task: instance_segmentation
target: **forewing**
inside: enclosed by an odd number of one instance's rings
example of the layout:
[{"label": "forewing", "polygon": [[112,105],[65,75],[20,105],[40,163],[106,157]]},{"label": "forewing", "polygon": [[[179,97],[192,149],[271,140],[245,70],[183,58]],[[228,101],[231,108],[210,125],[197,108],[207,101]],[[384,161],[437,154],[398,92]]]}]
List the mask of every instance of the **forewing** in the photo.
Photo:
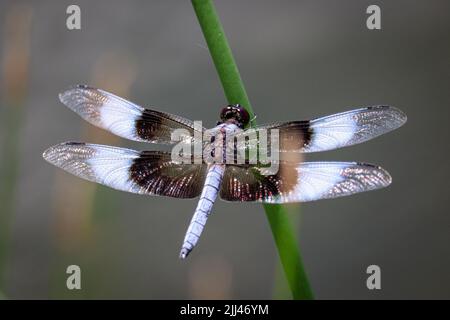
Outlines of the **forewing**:
[{"label": "forewing", "polygon": [[84,85],[78,85],[60,94],[59,97],[62,103],[78,114],[84,119],[95,126],[105,129],[121,137],[135,141],[168,144],[176,143],[178,141],[171,141],[171,134],[177,129],[183,129],[187,130],[184,136],[187,138],[193,137],[194,129],[194,124],[192,121],[179,116],[144,108],[131,102],[103,90],[89,87]]},{"label": "forewing", "polygon": [[307,162],[299,164],[282,163],[277,174],[269,175],[263,175],[263,169],[255,166],[246,166],[230,165],[226,168],[220,193],[221,198],[228,201],[251,201],[267,203],[288,203],[314,201],[314,200],[335,198],[386,187],[391,183],[391,178],[388,172],[380,167],[369,164],[352,162]]},{"label": "forewing", "polygon": [[115,189],[140,194],[166,196],[180,198],[193,198],[198,196],[201,192],[206,173],[206,165],[200,164],[191,164],[190,160],[185,164],[172,162],[170,153],[154,151],[147,151],[139,152],[134,150],[101,145],[69,142],[51,147],[44,152],[43,157],[52,164],[72,174],[84,179],[102,184]]},{"label": "forewing", "polygon": [[[279,152],[316,152],[336,149],[361,143],[391,131],[399,127],[405,123],[407,119],[406,115],[397,108],[388,106],[371,106],[311,120],[284,122],[258,126],[256,130],[267,130],[278,129],[279,133]],[[254,145],[259,143],[260,149],[265,150],[260,141],[247,141],[245,145]],[[246,134],[245,131],[236,135],[243,142],[242,136]],[[271,141],[268,139],[267,149],[271,147]],[[241,143],[238,147],[243,148],[245,144]]]}]

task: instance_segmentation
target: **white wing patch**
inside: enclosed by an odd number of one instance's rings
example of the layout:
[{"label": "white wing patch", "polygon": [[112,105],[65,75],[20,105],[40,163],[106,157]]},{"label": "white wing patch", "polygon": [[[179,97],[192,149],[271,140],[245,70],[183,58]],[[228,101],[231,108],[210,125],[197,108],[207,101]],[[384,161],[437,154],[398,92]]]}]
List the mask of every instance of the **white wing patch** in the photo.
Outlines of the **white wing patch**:
[{"label": "white wing patch", "polygon": [[49,148],[43,154],[44,159],[56,166],[70,173],[87,180],[100,183],[118,190],[136,193],[144,193],[130,178],[129,168],[132,164],[133,160],[139,157],[139,153],[133,150],[92,144],[76,143],[63,143]]},{"label": "white wing patch", "polygon": [[136,130],[135,121],[142,115],[144,108],[139,106],[119,97],[105,91],[84,86],[78,86],[64,92],[59,95],[61,102],[78,114],[84,119],[94,125],[106,129],[119,136],[125,138],[140,141],[145,141],[137,135]]},{"label": "white wing patch", "polygon": [[331,165],[328,163],[324,164],[318,163],[313,164],[311,163],[304,163],[296,169],[299,175],[298,182],[294,192],[294,195],[298,196],[300,201],[304,202],[319,199],[325,195],[336,185],[342,182],[344,178],[341,174],[342,170],[349,165],[345,163],[335,163]]},{"label": "white wing patch", "polygon": [[262,202],[279,203],[304,202],[341,197],[367,191],[374,190],[386,187],[393,181],[388,172],[382,168],[371,164],[352,162],[306,162],[300,164],[297,169],[298,175],[297,184],[292,192],[269,199]]},{"label": "white wing patch", "polygon": [[114,101],[110,101],[108,104],[104,104],[100,109],[100,120],[102,124],[101,126],[105,128],[111,132],[121,137],[143,140],[136,134],[136,128],[135,123],[141,116],[144,109],[133,104],[134,108],[124,108],[124,103],[115,103]]},{"label": "white wing patch", "polygon": [[310,145],[311,146],[309,151],[314,149],[321,150],[332,150],[348,144],[348,143],[353,137],[358,129],[355,121],[351,117],[335,118],[331,119],[327,118],[315,120],[311,124],[311,128],[313,133]]},{"label": "white wing patch", "polygon": [[391,131],[401,126],[406,122],[407,118],[405,114],[397,108],[389,106],[373,106],[353,110],[337,114],[311,120],[310,124],[312,135],[311,143],[304,148],[303,152],[315,152],[335,149],[364,142]]}]

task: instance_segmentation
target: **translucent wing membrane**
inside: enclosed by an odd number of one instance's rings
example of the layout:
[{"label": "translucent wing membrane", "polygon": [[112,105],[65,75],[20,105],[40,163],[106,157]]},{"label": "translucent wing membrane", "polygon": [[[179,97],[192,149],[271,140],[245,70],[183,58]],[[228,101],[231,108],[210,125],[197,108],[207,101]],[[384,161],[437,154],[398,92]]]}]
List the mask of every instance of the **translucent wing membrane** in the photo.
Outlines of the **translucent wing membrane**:
[{"label": "translucent wing membrane", "polygon": [[[330,150],[361,143],[393,130],[399,127],[405,123],[407,118],[405,114],[396,108],[388,106],[373,106],[349,111],[312,120],[296,121],[258,126],[257,130],[262,129],[264,130],[279,129],[279,152],[316,152]],[[246,142],[249,145],[256,145],[255,137]],[[237,134],[237,137],[247,134],[244,132]],[[268,148],[271,147],[270,139],[268,139]],[[240,148],[244,147],[242,142]]]},{"label": "translucent wing membrane", "polygon": [[82,85],[79,85],[64,92],[59,95],[61,102],[78,114],[84,119],[94,125],[107,130],[121,137],[136,141],[167,144],[176,143],[171,141],[171,133],[176,129],[185,129],[193,137],[194,128],[193,122],[182,117],[158,111],[147,109],[100,89],[97,89]]},{"label": "translucent wing membrane", "polygon": [[180,198],[193,198],[200,195],[206,175],[206,165],[198,164],[182,164],[171,162],[171,153],[148,151],[138,152],[134,150],[100,145],[68,142],[51,147],[44,152],[43,157],[49,162],[56,166],[61,168],[70,173],[84,179],[102,184],[112,188],[137,194],[158,195]]},{"label": "translucent wing membrane", "polygon": [[[237,150],[232,148],[230,155],[240,155],[251,146],[256,146],[266,152],[265,148],[271,148],[271,128],[279,131],[279,149],[270,152],[280,151],[279,171],[275,174],[268,174],[267,167],[246,164],[242,165],[227,164],[220,192],[222,199],[230,201],[252,201],[270,203],[300,202],[339,197],[385,187],[391,183],[391,177],[384,169],[370,164],[347,162],[314,162],[298,163],[298,157],[287,157],[288,152],[315,152],[329,150],[361,143],[398,128],[406,122],[406,116],[398,109],[387,106],[373,106],[354,110],[311,120],[269,124],[257,127],[257,130],[268,130],[267,146],[259,142],[260,133],[249,135],[249,131],[235,133]],[[140,194],[159,195],[181,198],[194,198],[201,194],[207,171],[207,165],[194,163],[193,158],[185,159],[184,163],[172,161],[170,153],[151,151],[138,152],[133,150],[99,145],[69,142],[53,146],[44,152],[44,158],[51,163],[75,175],[116,189]],[[60,94],[61,101],[87,121],[122,137],[137,141],[172,144],[171,135],[177,129],[186,129],[186,139],[193,142],[194,126],[192,121],[178,116],[144,108],[105,91],[85,86],[77,86]]]},{"label": "translucent wing membrane", "polygon": [[251,201],[267,203],[283,203],[302,202],[334,198],[386,187],[391,183],[391,178],[388,172],[380,167],[369,164],[350,162],[307,162],[298,164],[287,163],[281,164],[278,173],[273,175],[263,175],[262,169],[254,166],[242,166],[230,165],[226,168],[220,193],[221,198],[228,201]]}]

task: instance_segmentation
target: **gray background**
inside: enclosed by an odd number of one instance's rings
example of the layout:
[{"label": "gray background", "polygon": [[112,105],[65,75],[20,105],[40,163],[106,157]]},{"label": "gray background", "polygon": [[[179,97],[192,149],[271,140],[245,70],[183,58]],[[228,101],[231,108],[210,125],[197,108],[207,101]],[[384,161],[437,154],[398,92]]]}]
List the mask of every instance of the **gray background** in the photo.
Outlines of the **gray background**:
[{"label": "gray background", "polygon": [[[6,266],[4,294],[10,298],[279,298],[288,297],[277,264],[278,255],[261,205],[217,202],[199,245],[186,262],[178,259],[179,247],[197,202],[133,195],[94,186],[62,172],[46,163],[41,156],[43,149],[65,140],[79,140],[144,149],[153,146],[128,142],[92,129],[58,101],[57,94],[68,86],[79,83],[92,84],[118,93],[135,102],[204,122],[204,126],[213,126],[225,99],[195,15],[189,1],[76,1],[82,9],[82,31],[67,31],[65,8],[74,1],[2,1],[0,5],[0,55],[4,52],[4,19],[8,13],[21,3],[32,12],[29,65],[19,142],[20,169],[14,201],[15,207],[10,229],[11,234]],[[399,130],[364,144],[345,149],[307,156],[308,160],[356,160],[380,164],[393,175],[393,184],[387,189],[334,200],[303,204],[295,219],[304,261],[315,296],[321,299],[450,298],[450,236],[448,151],[450,26],[448,1],[221,1],[216,4],[259,122],[304,119],[338,112],[365,105],[390,104],[399,107],[408,115],[408,123]],[[82,292],[70,292],[65,289],[65,267],[76,263],[82,267]],[[382,31],[370,31],[365,27],[366,9],[372,3],[382,7]],[[369,291],[366,287],[366,267],[373,263],[382,268],[382,291]],[[95,204],[83,211],[89,205],[92,193],[96,196]],[[1,131],[4,140],[9,133]]]}]

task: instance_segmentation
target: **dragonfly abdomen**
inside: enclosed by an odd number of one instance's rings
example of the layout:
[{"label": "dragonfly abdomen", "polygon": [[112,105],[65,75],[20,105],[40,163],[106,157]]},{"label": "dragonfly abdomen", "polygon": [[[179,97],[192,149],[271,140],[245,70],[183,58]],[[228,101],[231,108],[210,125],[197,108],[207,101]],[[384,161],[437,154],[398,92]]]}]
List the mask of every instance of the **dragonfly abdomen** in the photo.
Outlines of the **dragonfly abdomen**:
[{"label": "dragonfly abdomen", "polygon": [[180,258],[184,259],[190,253],[197,243],[200,237],[207,220],[211,212],[215,200],[220,189],[221,184],[225,168],[223,164],[212,164],[208,170],[203,189],[196,209],[185,236],[180,254]]}]

